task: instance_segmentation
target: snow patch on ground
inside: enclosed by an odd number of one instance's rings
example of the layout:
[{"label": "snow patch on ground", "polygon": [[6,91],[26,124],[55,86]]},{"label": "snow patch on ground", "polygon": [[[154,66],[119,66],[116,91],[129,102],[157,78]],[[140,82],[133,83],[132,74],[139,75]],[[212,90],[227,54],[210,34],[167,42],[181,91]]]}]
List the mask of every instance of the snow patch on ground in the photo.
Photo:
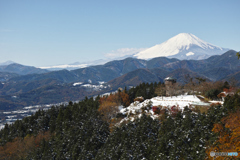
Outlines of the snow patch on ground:
[{"label": "snow patch on ground", "polygon": [[89,79],[88,82],[90,84],[84,84],[84,82],[79,82],[73,83],[73,86],[77,86],[84,87],[89,89],[98,90],[105,89],[111,86],[107,85],[103,85],[107,82],[102,81],[98,81],[98,84],[92,84],[92,80]]},{"label": "snow patch on ground", "polygon": [[[75,86],[76,86],[80,85],[85,86],[81,84],[84,84],[84,82],[76,82],[72,85]],[[107,82],[102,81],[98,81],[99,85],[102,85],[106,83]],[[92,83],[92,79],[91,81],[89,78],[88,83]],[[87,83],[87,85],[88,85],[88,84]]]},{"label": "snow patch on ground", "polygon": [[159,106],[157,105],[166,106],[170,106],[177,105],[181,108],[179,109],[184,109],[185,106],[196,105],[209,105],[208,103],[204,103],[194,95],[179,95],[181,96],[164,97],[155,97],[150,100],[153,102],[153,106]]},{"label": "snow patch on ground", "polygon": [[98,83],[101,85],[105,83],[104,81],[99,81]]},{"label": "snow patch on ground", "polygon": [[0,130],[4,128],[6,126],[4,125],[0,125]]},{"label": "snow patch on ground", "polygon": [[194,95],[179,95],[181,96],[163,97],[155,97],[151,99],[147,99],[141,103],[138,101],[136,101],[132,103],[127,107],[122,109],[120,109],[120,113],[127,116],[119,123],[121,123],[124,121],[132,120],[134,116],[134,115],[140,117],[142,116],[143,112],[149,115],[154,119],[158,117],[158,115],[155,115],[152,109],[153,106],[160,106],[165,107],[169,109],[173,106],[177,106],[180,110],[182,110],[187,106],[194,106],[199,105],[204,106],[208,106],[211,104],[209,103],[205,103],[203,102]]},{"label": "snow patch on ground", "polygon": [[215,104],[219,103],[219,104],[223,105],[224,102],[222,101],[208,101],[211,103]]},{"label": "snow patch on ground", "polygon": [[82,87],[89,88],[94,90],[98,90],[105,89],[109,87],[109,85],[101,85],[103,84],[99,85],[87,84],[85,84],[80,87]]},{"label": "snow patch on ground", "polygon": [[83,84],[83,82],[77,82],[72,85],[75,86]]}]

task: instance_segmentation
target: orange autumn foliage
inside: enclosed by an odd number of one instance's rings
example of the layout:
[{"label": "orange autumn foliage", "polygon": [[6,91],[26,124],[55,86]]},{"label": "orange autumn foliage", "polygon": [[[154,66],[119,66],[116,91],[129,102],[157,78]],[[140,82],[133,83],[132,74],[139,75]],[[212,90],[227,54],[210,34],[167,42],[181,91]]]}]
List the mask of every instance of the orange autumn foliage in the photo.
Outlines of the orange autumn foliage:
[{"label": "orange autumn foliage", "polygon": [[236,158],[240,158],[240,110],[237,111],[237,112],[229,114],[227,117],[222,118],[221,123],[223,124],[214,124],[214,128],[212,130],[213,132],[218,133],[219,136],[217,141],[206,151],[208,156],[208,159],[212,159],[212,157],[210,157],[210,153],[211,151],[218,152],[238,152],[238,156],[228,157],[223,156],[221,157],[217,157],[217,159]]},{"label": "orange autumn foliage", "polygon": [[101,104],[106,101],[111,102],[117,103],[119,105],[129,106],[130,105],[130,101],[129,96],[127,93],[123,92],[117,92],[119,93],[111,94],[108,96],[101,97],[99,101],[100,103]]},{"label": "orange autumn foliage", "polygon": [[99,107],[98,111],[103,115],[103,120],[109,122],[110,122],[110,121],[116,114],[118,110],[118,104],[114,102],[108,101],[103,101]]},{"label": "orange autumn foliage", "polygon": [[107,122],[109,123],[110,132],[111,131],[113,131],[113,129],[116,123],[117,123],[122,119],[115,118],[119,110],[119,106],[123,105],[124,106],[128,106],[130,105],[130,101],[128,93],[127,95],[123,90],[123,92],[119,92],[114,94],[111,94],[108,96],[101,97],[99,101],[100,103],[99,109],[98,110],[101,115],[102,113],[102,119]]},{"label": "orange autumn foliage", "polygon": [[129,96],[127,93],[123,92],[121,92],[120,95],[122,104],[126,107],[130,105],[130,101]]},{"label": "orange autumn foliage", "polygon": [[231,87],[229,89],[225,88],[222,90],[227,93],[230,92],[234,92],[234,90],[237,90],[235,88]]},{"label": "orange autumn foliage", "polygon": [[17,137],[11,142],[7,142],[4,146],[0,146],[0,160],[2,159],[7,160],[16,160],[23,159],[31,152],[35,149],[40,146],[40,144],[43,139],[48,140],[50,139],[50,132],[47,132],[43,133],[39,133],[36,137],[34,136],[27,135],[24,139]]}]

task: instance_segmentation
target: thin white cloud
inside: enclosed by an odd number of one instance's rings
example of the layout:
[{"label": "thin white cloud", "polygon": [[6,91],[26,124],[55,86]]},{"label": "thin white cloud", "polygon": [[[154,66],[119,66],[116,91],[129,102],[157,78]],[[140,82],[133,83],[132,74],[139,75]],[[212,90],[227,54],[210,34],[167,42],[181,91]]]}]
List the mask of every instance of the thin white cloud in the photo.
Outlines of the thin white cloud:
[{"label": "thin white cloud", "polygon": [[84,68],[88,66],[87,64],[82,64],[78,65],[60,65],[56,66],[42,67],[37,67],[43,69],[48,69],[61,68],[61,69],[64,68]]},{"label": "thin white cloud", "polygon": [[113,50],[109,53],[104,54],[105,57],[112,58],[123,57],[127,56],[131,56],[141,51],[147,49],[145,48],[119,48],[121,49]]}]

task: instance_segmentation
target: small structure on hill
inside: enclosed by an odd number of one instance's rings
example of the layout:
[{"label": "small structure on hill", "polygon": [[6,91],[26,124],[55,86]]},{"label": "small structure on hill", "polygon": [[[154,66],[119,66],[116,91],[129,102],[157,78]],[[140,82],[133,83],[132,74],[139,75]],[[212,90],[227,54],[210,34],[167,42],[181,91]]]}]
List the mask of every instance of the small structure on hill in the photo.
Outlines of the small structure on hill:
[{"label": "small structure on hill", "polygon": [[227,96],[233,96],[234,94],[233,89],[224,89],[224,91],[218,94],[217,97],[222,99],[223,102],[224,100]]},{"label": "small structure on hill", "polygon": [[174,87],[176,83],[176,79],[175,79],[171,77],[168,77],[164,79],[165,83],[166,91],[166,95],[168,96],[172,96],[174,91]]},{"label": "small structure on hill", "polygon": [[141,96],[142,97],[137,97],[134,99],[134,103],[136,101],[143,102],[144,100],[145,99]]}]

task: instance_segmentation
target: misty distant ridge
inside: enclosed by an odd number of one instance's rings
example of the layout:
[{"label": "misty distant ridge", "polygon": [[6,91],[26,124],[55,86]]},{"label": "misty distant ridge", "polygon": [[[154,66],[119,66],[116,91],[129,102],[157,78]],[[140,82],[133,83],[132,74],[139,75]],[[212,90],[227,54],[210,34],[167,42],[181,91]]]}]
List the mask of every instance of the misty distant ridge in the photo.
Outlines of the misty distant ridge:
[{"label": "misty distant ridge", "polygon": [[127,55],[113,59],[107,59],[95,60],[88,62],[84,63],[80,63],[78,62],[73,64],[45,67],[41,67],[42,69],[57,70],[65,68],[66,69],[70,70],[78,68],[82,68],[94,65],[101,65],[110,61],[115,60],[120,60],[129,57],[140,59],[149,60],[153,58],[161,57],[176,58],[180,60],[200,60],[209,58],[211,56],[216,55],[220,55],[226,52],[231,49],[219,47],[215,45],[209,43],[202,40],[196,36],[190,33],[181,33],[177,35],[162,43],[133,54],[127,56]]},{"label": "misty distant ridge", "polygon": [[[102,65],[98,65],[72,70],[70,71],[65,69],[58,71],[49,71],[33,67],[30,67],[17,64],[12,64],[5,66],[0,66],[0,90],[1,88],[0,96],[1,100],[0,105],[7,109],[11,106],[11,108],[31,105],[59,103],[65,101],[75,101],[83,98],[87,96],[92,96],[117,90],[120,87],[125,87],[135,86],[141,83],[159,82],[163,82],[164,78],[169,77],[176,78],[179,83],[184,83],[185,74],[191,77],[199,77],[211,81],[227,81],[232,78],[233,78],[240,82],[240,62],[236,55],[236,51],[230,50],[221,55],[215,55],[203,60],[180,60],[175,58],[159,57],[147,60],[132,58],[128,58],[120,60],[111,61]],[[104,84],[104,85],[96,91],[93,87],[98,86]],[[11,97],[20,97],[14,99]]]},{"label": "misty distant ridge", "polygon": [[[113,59],[106,59],[94,60],[86,62],[77,62],[70,64],[56,65],[52,66],[40,67],[36,67],[43,69],[51,71],[62,70],[62,69],[73,70],[80,68],[85,68],[91,66],[98,65],[102,65],[108,62],[115,60],[121,60],[126,58],[129,57],[146,60],[150,60],[150,59],[159,57],[176,58],[180,60],[201,60],[209,58],[211,56],[216,55],[220,55],[226,52],[231,49],[223,48],[222,48],[204,41],[194,35],[190,33],[181,33],[177,35],[160,44],[158,44],[154,46],[128,56],[120,57]],[[10,61],[6,61],[8,62],[0,63],[0,67],[1,66],[13,64],[16,62]]]},{"label": "misty distant ridge", "polygon": [[11,63],[8,63],[9,61],[5,63],[1,63],[5,65],[0,65],[0,72],[4,72],[13,73],[21,75],[34,74],[38,74],[50,72],[47,70],[38,68],[31,66],[27,66],[16,63],[13,62],[13,64],[10,60]]},{"label": "misty distant ridge", "polygon": [[16,63],[14,62],[9,60],[9,61],[4,62],[0,63],[0,66],[10,65],[11,64]]}]

